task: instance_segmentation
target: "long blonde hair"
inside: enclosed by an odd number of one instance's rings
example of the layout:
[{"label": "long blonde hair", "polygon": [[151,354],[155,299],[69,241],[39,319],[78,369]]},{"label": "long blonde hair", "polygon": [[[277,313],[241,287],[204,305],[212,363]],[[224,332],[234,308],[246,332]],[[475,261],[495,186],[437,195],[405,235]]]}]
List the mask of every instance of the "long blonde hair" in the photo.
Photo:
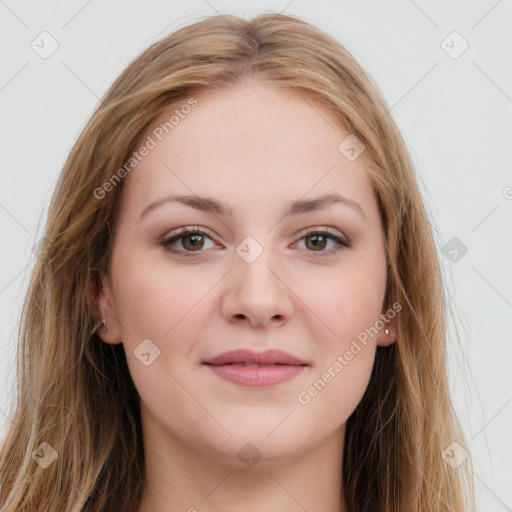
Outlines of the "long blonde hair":
[{"label": "long blonde hair", "polygon": [[[50,205],[43,241],[24,305],[19,335],[17,398],[9,414],[12,420],[0,452],[0,505],[3,511],[115,512],[136,510],[142,495],[145,473],[138,394],[130,375],[122,345],[105,344],[91,331],[96,322],[93,296],[108,271],[123,179],[99,200],[95,192],[125,164],[145,129],[172,103],[183,101],[199,92],[240,82],[244,77],[255,77],[278,87],[292,88],[305,98],[327,105],[344,129],[364,143],[368,172],[376,192],[387,243],[389,263],[386,303],[401,303],[396,343],[389,347],[378,347],[373,372],[364,397],[347,422],[341,489],[348,510],[362,512],[458,512],[474,510],[471,458],[454,470],[441,456],[453,441],[468,452],[449,394],[446,361],[446,298],[436,245],[408,151],[376,85],[338,41],[297,17],[269,13],[248,21],[234,16],[216,16],[197,21],[154,44],[128,66],[107,93],[70,152]],[[45,468],[37,463],[38,450],[51,455],[55,449],[56,460]]]}]

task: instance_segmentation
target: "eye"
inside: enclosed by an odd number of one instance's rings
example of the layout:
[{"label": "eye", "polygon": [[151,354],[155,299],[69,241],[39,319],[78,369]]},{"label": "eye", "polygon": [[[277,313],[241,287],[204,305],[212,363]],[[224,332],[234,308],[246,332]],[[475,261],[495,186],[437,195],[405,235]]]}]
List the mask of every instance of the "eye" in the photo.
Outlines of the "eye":
[{"label": "eye", "polygon": [[[213,242],[212,237],[206,232],[198,227],[186,227],[171,235],[162,240],[160,244],[167,251],[176,254],[187,256],[192,256],[192,253],[200,253],[202,249],[205,249],[205,238],[209,239]],[[313,252],[323,253],[322,255],[328,255],[337,252],[343,247],[350,247],[352,243],[347,239],[343,238],[328,228],[309,228],[299,241],[306,240],[306,248]],[[330,240],[335,245],[328,250],[324,250]],[[173,246],[180,241],[181,249]]]},{"label": "eye", "polygon": [[[307,250],[311,248],[311,252],[317,252],[324,253],[321,255],[328,255],[337,252],[344,247],[350,247],[351,245],[349,240],[338,235],[337,233],[333,232],[328,228],[309,228],[306,233],[299,241],[305,240]],[[334,247],[332,247],[328,250],[324,250],[329,241],[335,242]]]},{"label": "eye", "polygon": [[[204,237],[208,238],[212,240],[210,236],[204,231],[197,227],[187,227],[161,241],[160,243],[166,251],[176,254],[190,256],[187,253],[201,252],[204,247]],[[178,249],[172,246],[181,239],[180,245],[185,250]]]}]

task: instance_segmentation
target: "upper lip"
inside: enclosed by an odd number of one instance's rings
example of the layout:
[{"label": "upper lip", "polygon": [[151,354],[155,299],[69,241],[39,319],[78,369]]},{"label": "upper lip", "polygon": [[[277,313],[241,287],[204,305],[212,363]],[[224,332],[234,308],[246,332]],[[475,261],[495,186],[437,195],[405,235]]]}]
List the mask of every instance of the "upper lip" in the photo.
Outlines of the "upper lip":
[{"label": "upper lip", "polygon": [[204,364],[219,365],[223,365],[233,363],[256,364],[271,364],[294,365],[307,365],[306,362],[290,354],[280,350],[273,349],[262,352],[255,352],[245,349],[237,349],[223,353],[218,356],[203,362]]}]

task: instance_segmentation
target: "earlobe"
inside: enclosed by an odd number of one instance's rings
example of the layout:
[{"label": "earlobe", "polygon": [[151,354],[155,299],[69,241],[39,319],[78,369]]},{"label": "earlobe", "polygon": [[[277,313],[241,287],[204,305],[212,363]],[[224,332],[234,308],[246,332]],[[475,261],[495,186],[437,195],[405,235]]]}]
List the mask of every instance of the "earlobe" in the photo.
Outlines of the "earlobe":
[{"label": "earlobe", "polygon": [[115,320],[114,310],[112,305],[111,294],[111,289],[107,279],[103,276],[98,282],[96,286],[92,285],[89,290],[89,294],[94,314],[95,322],[91,335],[96,333],[104,343],[117,344],[122,342],[119,329]]},{"label": "earlobe", "polygon": [[389,346],[395,342],[396,340],[396,332],[391,330],[390,329],[387,333],[381,331],[378,336],[377,339],[377,345],[380,346],[385,347]]},{"label": "earlobe", "polygon": [[382,320],[383,326],[380,330],[377,337],[377,346],[388,347],[396,341],[398,324],[397,317],[396,315],[392,318],[388,318],[386,317]]}]

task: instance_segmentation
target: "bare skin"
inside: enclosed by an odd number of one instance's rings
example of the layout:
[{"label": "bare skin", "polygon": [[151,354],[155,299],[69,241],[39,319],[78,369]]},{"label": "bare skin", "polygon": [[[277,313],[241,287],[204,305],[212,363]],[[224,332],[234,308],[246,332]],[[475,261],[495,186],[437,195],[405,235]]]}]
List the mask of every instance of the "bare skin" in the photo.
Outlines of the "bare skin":
[{"label": "bare skin", "polygon": [[[358,405],[369,382],[377,346],[389,346],[396,338],[396,315],[337,369],[332,365],[351,348],[358,335],[390,310],[384,300],[386,281],[385,239],[376,198],[362,157],[350,162],[337,148],[347,135],[325,107],[290,90],[277,90],[257,81],[230,88],[196,95],[197,105],[139,164],[126,179],[115,240],[111,272],[98,299],[99,308],[108,328],[100,333],[105,343],[123,343],[133,379],[140,395],[147,477],[143,500],[136,512],[227,512],[286,511],[347,512],[340,491],[343,448],[346,421]],[[304,360],[308,365],[294,378],[270,387],[245,387],[221,378],[202,362],[236,347],[259,352],[276,347]],[[363,213],[342,203],[330,204],[321,209],[285,216],[290,202],[336,192],[358,203]],[[205,196],[227,204],[234,216],[197,210],[188,205],[167,201],[146,210],[150,204],[172,195]],[[197,226],[206,234],[183,236],[169,245],[181,254],[172,253],[160,243],[185,226]],[[161,350],[159,356],[146,366],[135,353],[143,340],[151,340],[148,351]],[[306,228],[326,229],[352,244],[348,248],[329,237],[305,233]],[[328,381],[318,392],[307,392],[319,380]],[[154,124],[168,120],[175,106]],[[251,263],[239,254],[258,255]]]}]

